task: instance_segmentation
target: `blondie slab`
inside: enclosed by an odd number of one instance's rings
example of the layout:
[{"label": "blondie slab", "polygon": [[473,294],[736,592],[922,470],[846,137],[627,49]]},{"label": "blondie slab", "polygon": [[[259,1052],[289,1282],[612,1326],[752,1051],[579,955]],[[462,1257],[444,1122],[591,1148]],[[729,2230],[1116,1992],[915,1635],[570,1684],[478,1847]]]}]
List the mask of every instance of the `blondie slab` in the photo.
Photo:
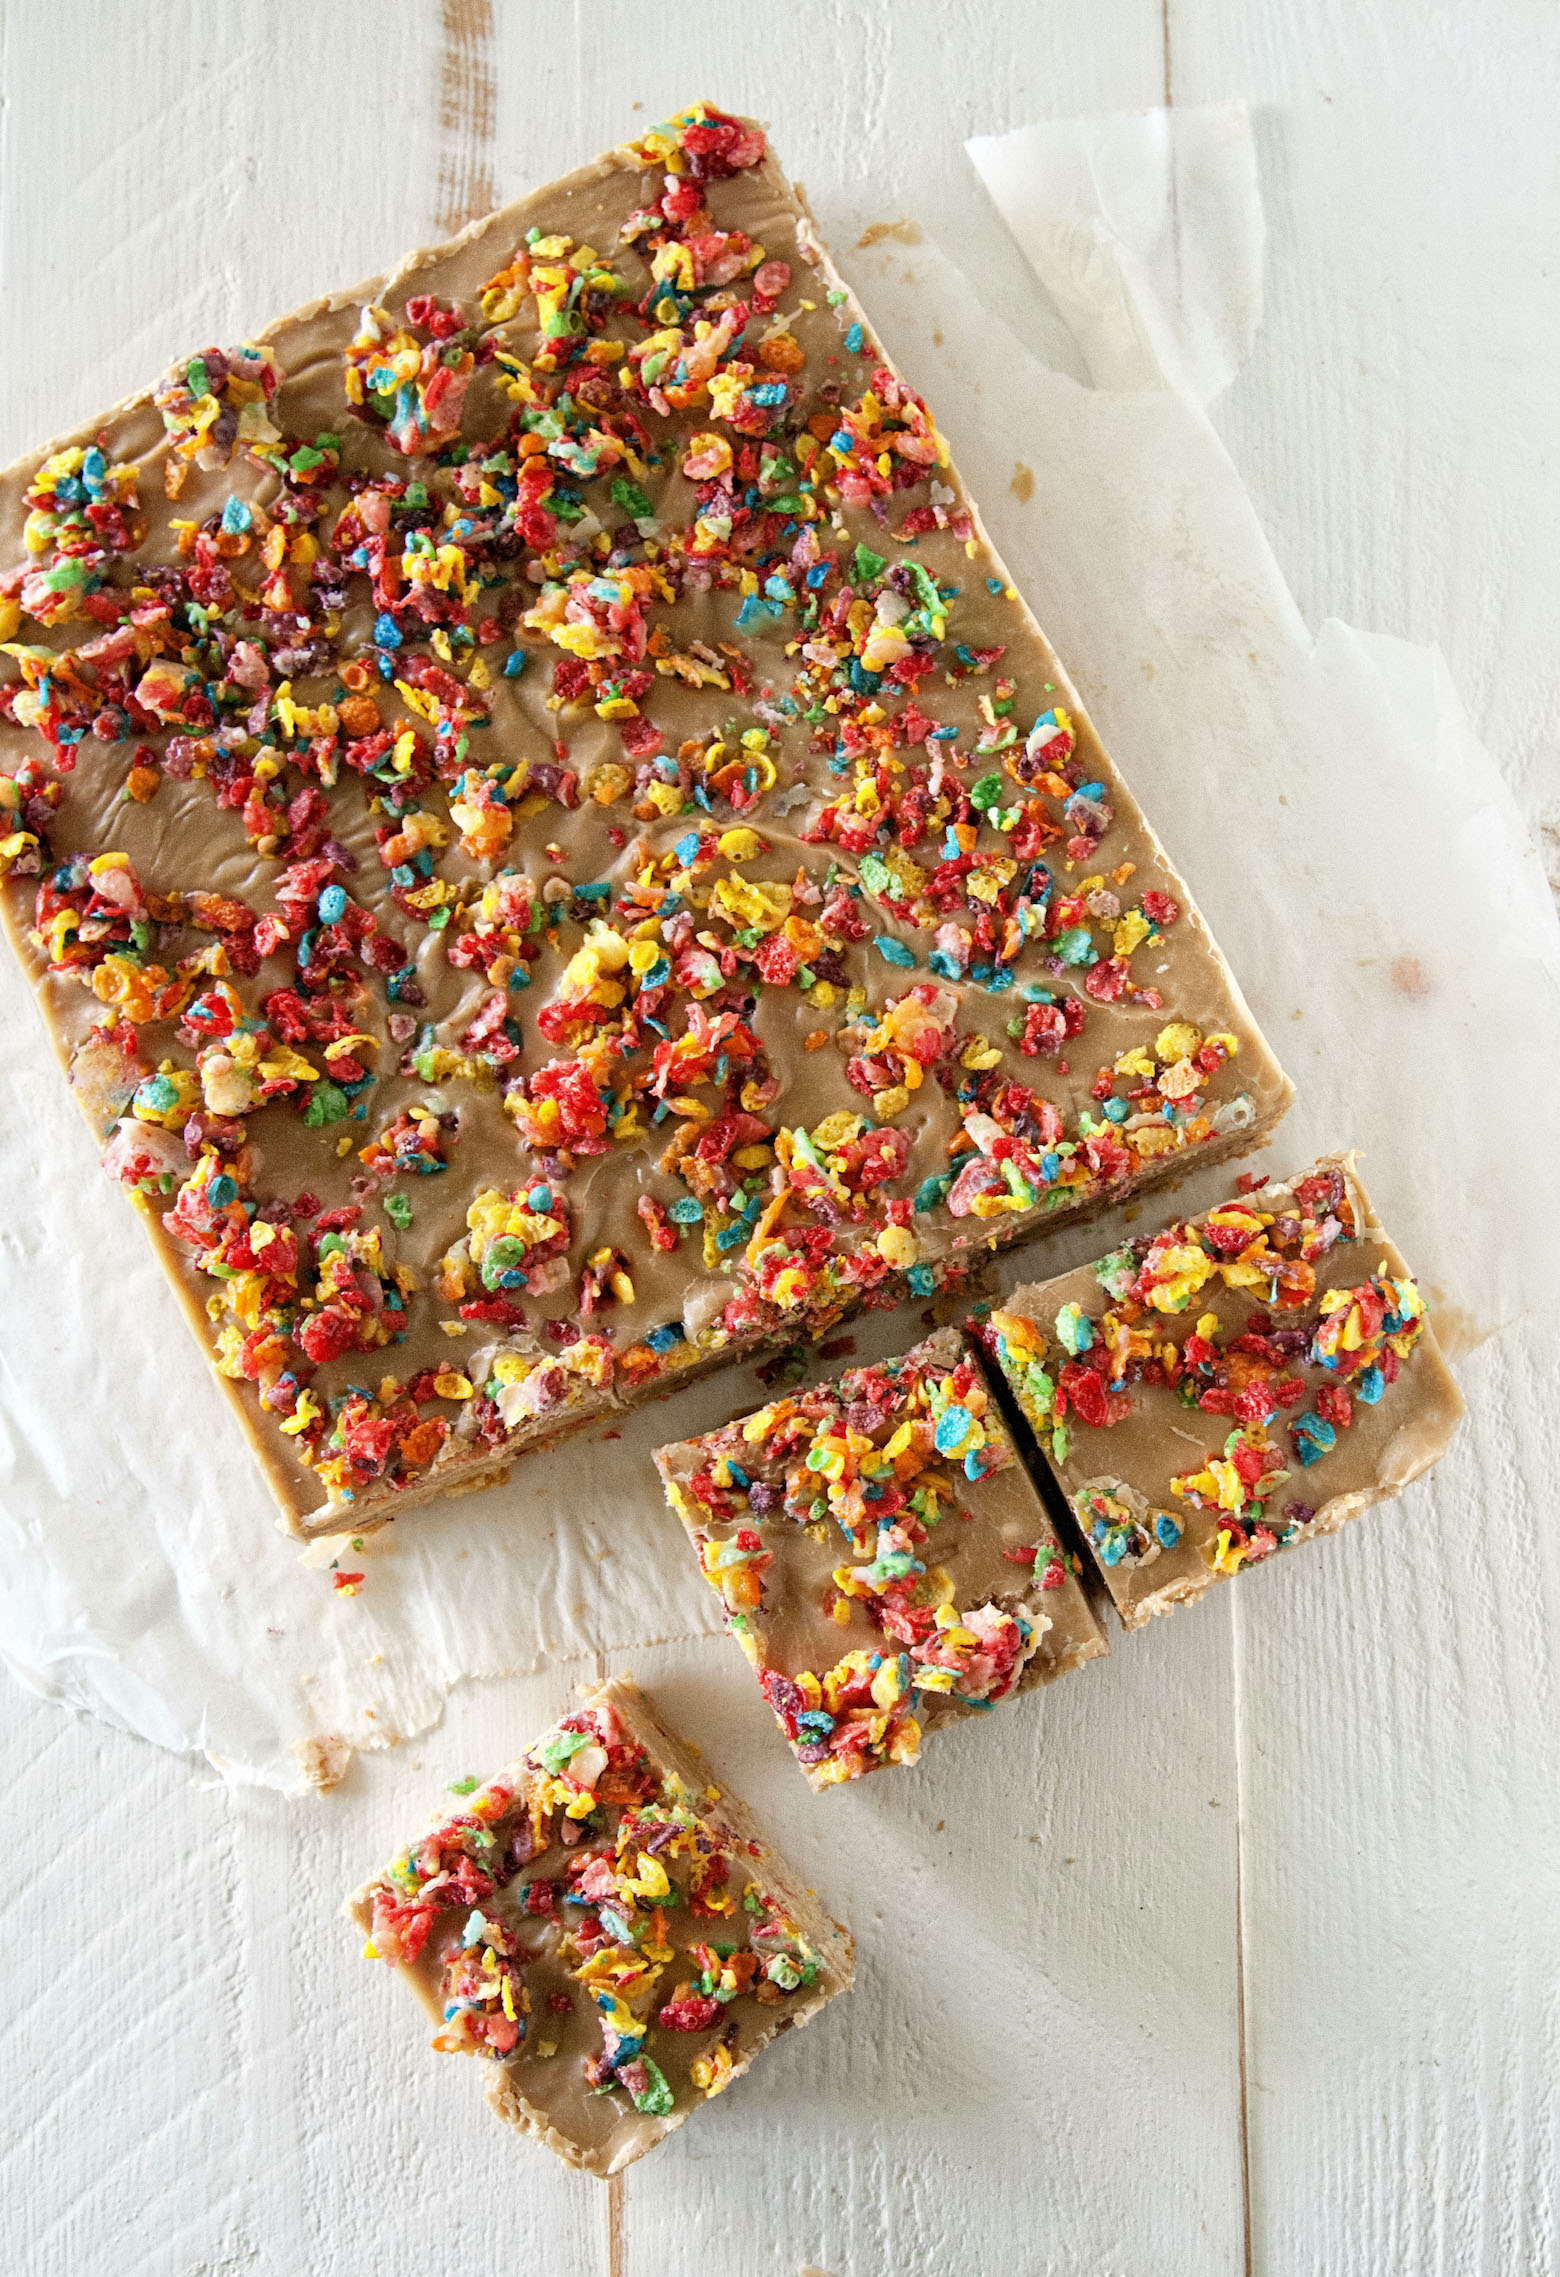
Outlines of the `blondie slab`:
[{"label": "blondie slab", "polygon": [[1425,1297],[1379,1223],[1349,1155],[1327,1157],[1285,1185],[1266,1185],[1193,1219],[1126,1243],[1090,1267],[1014,1292],[981,1331],[1074,1511],[1125,1626],[1135,1629],[1280,1549],[1329,1533],[1370,1505],[1394,1494],[1441,1458],[1464,1411],[1429,1324]]},{"label": "blondie slab", "polygon": [[145,1219],[296,1532],[362,1529],[694,1371],[960,1280],[988,1250],[1252,1144],[1290,1096],[1223,960],[990,545],[927,409],[888,362],[755,125],[699,107],[396,269],[231,346],[185,357],[153,388],[0,479],[0,901],[81,1105]]},{"label": "blondie slab", "polygon": [[492,2108],[573,2165],[607,2176],[630,2164],[730,2084],[778,2034],[809,2021],[854,1979],[853,1942],[766,1844],[747,1806],[719,1790],[630,1679],[607,1681],[504,1770],[432,1826],[348,1901],[348,1913],[367,1935],[366,1954],[400,1968],[437,2022],[435,2049],[481,2056]]},{"label": "blondie slab", "polygon": [[751,1416],[655,1454],[670,1501],[690,1533],[701,1565],[807,1778],[817,1791],[892,1763],[914,1763],[923,1734],[953,1719],[987,1711],[1108,1651],[1104,1635],[999,1417],[978,1357],[957,1329],[947,1327],[896,1359],[771,1402]]}]

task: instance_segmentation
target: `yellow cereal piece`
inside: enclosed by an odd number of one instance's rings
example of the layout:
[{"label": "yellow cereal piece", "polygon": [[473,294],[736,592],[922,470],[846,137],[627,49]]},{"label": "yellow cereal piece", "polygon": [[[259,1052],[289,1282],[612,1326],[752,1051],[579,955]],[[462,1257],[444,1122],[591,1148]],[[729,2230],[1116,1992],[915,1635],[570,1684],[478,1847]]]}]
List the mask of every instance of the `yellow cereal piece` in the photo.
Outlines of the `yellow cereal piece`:
[{"label": "yellow cereal piece", "polygon": [[1214,1263],[1197,1245],[1177,1243],[1160,1252],[1154,1259],[1154,1271],[1160,1277],[1149,1293],[1149,1302],[1160,1312],[1179,1312],[1214,1273]]},{"label": "yellow cereal piece", "polygon": [[1201,1031],[1190,1022],[1172,1021],[1163,1026],[1156,1037],[1154,1047],[1156,1055],[1161,1062],[1169,1063],[1188,1058],[1200,1049],[1203,1040]]},{"label": "yellow cereal piece", "polygon": [[791,910],[792,887],[784,882],[765,883],[727,876],[717,881],[711,893],[711,913],[722,918],[739,931],[754,928],[766,932],[777,931],[785,922]]},{"label": "yellow cereal piece", "polygon": [[708,2100],[724,2091],[733,2077],[733,2060],[729,2049],[720,2042],[709,2053],[696,2059],[690,2067],[690,2077],[694,2085],[702,2089]]},{"label": "yellow cereal piece", "polygon": [[319,1071],[290,1046],[282,1044],[258,1063],[257,1073],[266,1081],[287,1080],[313,1082],[319,1079]]},{"label": "yellow cereal piece", "polygon": [[812,1144],[821,1153],[831,1153],[847,1144],[858,1135],[864,1126],[862,1117],[838,1109],[823,1120],[810,1134]]},{"label": "yellow cereal piece", "polygon": [[920,1245],[914,1233],[907,1227],[889,1225],[879,1233],[876,1244],[878,1251],[892,1267],[903,1270],[916,1263],[920,1254]]},{"label": "yellow cereal piece", "polygon": [[1015,1353],[1042,1360],[1048,1348],[1046,1339],[1034,1322],[1027,1317],[1000,1310],[993,1310],[989,1317],[990,1326]]},{"label": "yellow cereal piece", "polygon": [[1134,910],[1126,913],[1115,925],[1112,938],[1114,955],[1126,959],[1148,937],[1152,929],[1141,911]]},{"label": "yellow cereal piece", "polygon": [[1126,1143],[1143,1161],[1161,1158],[1178,1149],[1184,1139],[1184,1134],[1165,1122],[1150,1122],[1126,1133]]},{"label": "yellow cereal piece", "polygon": [[954,1597],[954,1583],[946,1568],[940,1566],[929,1567],[922,1580],[920,1594],[921,1600],[940,1608],[951,1605]]},{"label": "yellow cereal piece", "polygon": [[917,1762],[922,1729],[914,1717],[906,1716],[900,1720],[890,1737],[885,1751],[889,1762],[911,1764]]}]

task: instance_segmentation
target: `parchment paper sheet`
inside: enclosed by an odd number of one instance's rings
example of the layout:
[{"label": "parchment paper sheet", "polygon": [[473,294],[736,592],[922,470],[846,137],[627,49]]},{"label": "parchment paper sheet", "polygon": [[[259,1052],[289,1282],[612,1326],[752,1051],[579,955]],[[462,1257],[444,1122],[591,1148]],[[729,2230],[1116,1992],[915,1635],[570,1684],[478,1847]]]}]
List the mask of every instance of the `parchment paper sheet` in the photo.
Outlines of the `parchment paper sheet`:
[{"label": "parchment paper sheet", "polygon": [[[1289,596],[1237,475],[1201,408],[1231,377],[1259,319],[1262,222],[1247,120],[1236,107],[1029,129],[970,149],[1095,384],[1089,388],[1035,361],[986,309],[977,247],[885,242],[844,258],[886,342],[931,403],[1014,574],[1075,674],[1109,744],[1192,885],[1301,1094],[1262,1167],[1285,1172],[1326,1146],[1357,1145],[1382,1212],[1464,1343],[1535,1304],[1560,1261],[1550,1163],[1560,1116],[1560,930],[1536,853],[1436,654],[1328,622],[1313,640]],[[274,1532],[271,1503],[123,1199],[102,1175],[17,971],[1,958],[0,1005],[11,1071],[0,1135],[6,1207],[0,1243],[0,1652],[21,1680],[173,1748],[202,1751],[230,1779],[295,1782],[294,1742],[333,1732],[362,1747],[426,1728],[453,1682],[713,1628],[714,1604],[660,1500],[647,1450],[756,1403],[760,1387],[740,1368],[518,1469],[510,1485],[413,1514],[346,1560],[368,1580],[347,1599]],[[1002,1276],[1064,1270],[1114,1237],[1110,1220],[1023,1251]],[[921,1331],[914,1312],[856,1325],[860,1356],[895,1350]],[[1204,1206],[1228,1180],[1214,1171],[1143,1215]]]}]

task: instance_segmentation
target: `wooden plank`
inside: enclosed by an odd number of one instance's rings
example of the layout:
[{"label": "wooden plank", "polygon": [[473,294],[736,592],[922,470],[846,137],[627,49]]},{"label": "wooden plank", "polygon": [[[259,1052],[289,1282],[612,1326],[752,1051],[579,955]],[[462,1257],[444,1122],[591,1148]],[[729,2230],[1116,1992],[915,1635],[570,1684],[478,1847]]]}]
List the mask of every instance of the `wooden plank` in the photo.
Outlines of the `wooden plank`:
[{"label": "wooden plank", "polygon": [[1253,104],[1270,238],[1264,325],[1244,372],[1214,410],[1303,611],[1441,646],[1471,716],[1546,840],[1552,875],[1560,886],[1560,675],[1554,668],[1553,628],[1560,587],[1553,546],[1560,496],[1550,376],[1560,355],[1560,272],[1552,258],[1552,220],[1559,190],[1551,96],[1560,67],[1560,16],[1521,0],[1485,0],[1475,9],[1428,9],[1417,0],[1385,0],[1366,10],[1343,0],[1293,7],[1280,0],[1168,0],[1177,102],[1245,97]]},{"label": "wooden plank", "polygon": [[439,2272],[486,2265],[497,2205],[509,2210],[556,2277],[589,2277],[604,2266],[605,2191],[503,2128],[484,2107],[474,2064],[432,2054],[425,2016],[389,1971],[360,1959],[360,1940],[339,1912],[343,1895],[427,1819],[452,1778],[494,1768],[561,1710],[578,1666],[457,1695],[437,1739],[355,1764],[339,1791],[302,1800],[193,1782],[187,1764],[100,1724],[7,1690],[2,1702],[8,1826],[27,1830],[28,1871],[8,1875],[0,1908],[9,1990],[0,2081],[0,2265],[30,2277],[173,2277],[295,2270],[336,2277],[409,2264]]},{"label": "wooden plank", "polygon": [[1236,2271],[1242,2262],[1235,1893],[1235,1793],[1228,1611],[1214,1602],[1020,1704],[939,1735],[913,1770],[882,1773],[820,1798],[797,1775],[739,1650],[717,1637],[620,1656],[679,1729],[700,1737],[715,1776],[758,1803],[777,1841],[858,1940],[858,1986],[813,2027],[774,2048],[728,2096],[693,2117],[674,2149],[626,2175],[626,2277],[718,2266],[727,2277],[818,2267],[838,2274],[1012,2266],[1030,2273]]},{"label": "wooden plank", "polygon": [[1560,1339],[1528,1330],[1481,1349],[1466,1366],[1469,1424],[1440,1470],[1317,1554],[1280,1561],[1268,1578],[1235,1591],[1254,2267],[1334,2277],[1387,2268],[1488,2277],[1556,2265],[1554,2073],[1557,2025],[1551,1927],[1560,1890],[1554,1619],[1560,1605],[1547,1489],[1556,1451],[1552,1390]]},{"label": "wooden plank", "polygon": [[[1254,2267],[1339,2277],[1366,2268],[1495,2273],[1553,2266],[1557,2254],[1554,1981],[1545,1925],[1555,1906],[1554,1615],[1558,1586],[1547,1487],[1560,1446],[1551,1394],[1556,1340],[1535,1326],[1475,1355],[1466,1375],[1471,1422],[1435,1477],[1339,1541],[1325,1568],[1293,1560],[1239,1598],[1237,1632]],[[1546,376],[1560,338],[1560,292],[1533,216],[1554,209],[1554,160],[1543,120],[1559,34],[1552,18],[1509,3],[1434,20],[1399,0],[1377,11],[1217,1],[1171,13],[1177,100],[1246,95],[1254,104],[1269,229],[1266,318],[1246,368],[1212,413],[1246,478],[1302,609],[1440,644],[1483,735],[1536,826],[1560,821],[1551,762],[1560,704],[1551,630],[1560,584],[1551,545],[1559,485]]]},{"label": "wooden plank", "polygon": [[[438,1734],[383,1757],[359,1760],[342,1791],[302,1805],[252,1790],[237,1799],[237,1926],[246,1960],[246,2133],[261,2190],[254,2233],[267,2267],[356,2272],[400,2266],[420,2254],[430,2271],[483,2267],[492,2255],[496,2209],[534,2249],[550,2277],[585,2277],[603,2267],[607,2208],[603,2186],[500,2125],[482,2099],[477,2064],[432,2053],[426,2020],[389,1970],[361,1961],[357,1937],[339,1917],[343,1869],[352,1887],[445,1801],[450,1780],[492,1772],[568,1707],[575,1684],[594,1675],[589,1664],[568,1662],[536,1676],[457,1692]],[[283,2248],[296,2234],[300,2248],[291,2260]]]},{"label": "wooden plank", "polygon": [[440,0],[439,172],[434,224],[441,232],[452,233],[497,206],[497,86],[493,0]]},{"label": "wooden plank", "polygon": [[160,0],[154,36],[108,0],[64,0],[55,8],[5,11],[0,21],[0,60],[7,97],[0,126],[0,270],[5,275],[7,319],[0,345],[0,459],[6,460],[149,382],[178,354],[207,341],[231,342],[305,299],[352,283],[435,230],[438,199],[437,21],[413,0],[389,0],[370,11],[271,5],[214,15],[188,0]]}]

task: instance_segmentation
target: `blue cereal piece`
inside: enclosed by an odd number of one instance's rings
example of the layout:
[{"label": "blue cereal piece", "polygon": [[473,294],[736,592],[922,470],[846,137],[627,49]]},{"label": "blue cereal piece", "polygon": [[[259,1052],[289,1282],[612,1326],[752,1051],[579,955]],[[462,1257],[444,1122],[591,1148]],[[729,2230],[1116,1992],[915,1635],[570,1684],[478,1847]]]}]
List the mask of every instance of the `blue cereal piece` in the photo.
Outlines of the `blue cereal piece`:
[{"label": "blue cereal piece", "polygon": [[947,1408],[937,1422],[934,1435],[937,1450],[944,1455],[951,1456],[961,1453],[974,1426],[974,1419],[963,1405],[953,1404]]},{"label": "blue cereal piece", "polygon": [[893,936],[877,936],[874,941],[874,946],[885,960],[897,966],[913,969],[917,961],[913,952]]},{"label": "blue cereal piece", "polygon": [[1308,1411],[1297,1418],[1291,1428],[1297,1456],[1303,1467],[1310,1467],[1332,1449],[1336,1442],[1336,1432],[1333,1426],[1318,1415]]}]

